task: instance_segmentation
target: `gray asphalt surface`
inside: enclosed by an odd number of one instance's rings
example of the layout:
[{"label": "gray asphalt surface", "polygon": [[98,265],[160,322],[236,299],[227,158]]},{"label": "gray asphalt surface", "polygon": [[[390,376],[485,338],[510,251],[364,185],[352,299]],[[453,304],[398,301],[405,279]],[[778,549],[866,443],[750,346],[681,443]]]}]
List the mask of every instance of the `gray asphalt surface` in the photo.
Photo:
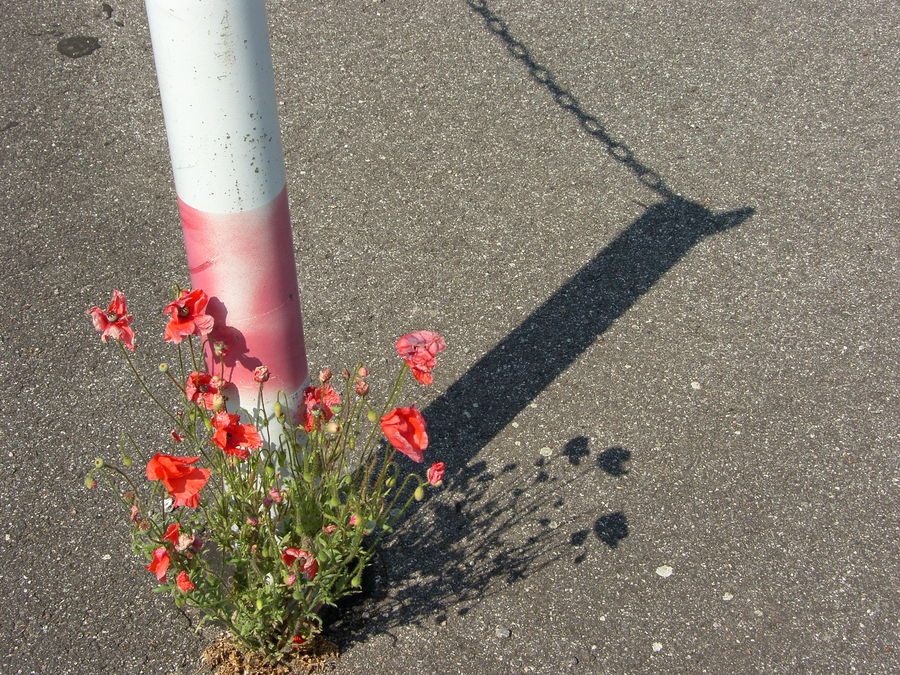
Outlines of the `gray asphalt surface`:
[{"label": "gray asphalt surface", "polygon": [[[412,515],[375,568],[376,590],[333,627],[346,673],[897,673],[897,495],[898,14],[890,3],[864,0],[816,2],[513,0],[424,2],[268,2],[311,368],[366,361],[376,381],[395,370],[392,342],[410,329],[437,329],[449,341],[431,387],[408,392],[427,413],[434,442],[428,459],[447,463],[446,488]],[[165,442],[166,429],[83,314],[120,287],[137,319],[139,362],[149,369],[165,357],[160,314],[170,281],[188,281],[149,40],[141,2],[117,1],[109,18],[97,2],[0,2],[0,254],[5,263],[0,280],[0,522],[0,670],[4,673],[193,673],[205,642],[153,587],[157,583],[129,551],[127,522],[107,493],[84,490],[83,474],[96,454],[111,454],[120,431],[130,429],[152,450]],[[75,35],[96,38],[101,47],[82,57],[65,56],[56,45]]]}]

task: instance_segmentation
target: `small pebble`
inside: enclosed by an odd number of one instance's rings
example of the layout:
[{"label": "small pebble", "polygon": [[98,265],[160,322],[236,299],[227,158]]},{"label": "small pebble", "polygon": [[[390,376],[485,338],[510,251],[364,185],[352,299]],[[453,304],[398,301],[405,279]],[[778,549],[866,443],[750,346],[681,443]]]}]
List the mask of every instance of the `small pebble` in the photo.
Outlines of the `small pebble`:
[{"label": "small pebble", "polygon": [[662,643],[658,642],[653,642],[652,645],[652,650],[655,652],[659,652],[661,651],[663,647]]},{"label": "small pebble", "polygon": [[754,609],[754,614],[758,617],[759,617],[763,616],[763,612],[761,610],[757,609],[755,611]]},{"label": "small pebble", "polygon": [[495,634],[497,638],[506,639],[511,637],[511,630],[503,627],[499,627],[495,629]]},{"label": "small pebble", "polygon": [[727,592],[723,594],[722,599],[725,601],[729,601],[733,599],[733,594]]},{"label": "small pebble", "polygon": [[673,568],[667,565],[663,565],[655,569],[656,574],[663,578],[667,578],[673,574]]},{"label": "small pebble", "polygon": [[691,383],[691,387],[696,390],[698,390],[701,388],[701,384],[700,383],[696,381],[692,381]]},{"label": "small pebble", "polygon": [[553,450],[549,447],[544,446],[546,447],[542,447],[539,451],[540,454],[545,457],[549,457],[553,455]]},{"label": "small pebble", "polygon": [[559,527],[559,523],[556,521],[550,521],[548,525],[549,529],[556,529]]},{"label": "small pebble", "polygon": [[109,560],[111,559],[111,555],[109,554],[105,554],[102,556],[102,560]]}]

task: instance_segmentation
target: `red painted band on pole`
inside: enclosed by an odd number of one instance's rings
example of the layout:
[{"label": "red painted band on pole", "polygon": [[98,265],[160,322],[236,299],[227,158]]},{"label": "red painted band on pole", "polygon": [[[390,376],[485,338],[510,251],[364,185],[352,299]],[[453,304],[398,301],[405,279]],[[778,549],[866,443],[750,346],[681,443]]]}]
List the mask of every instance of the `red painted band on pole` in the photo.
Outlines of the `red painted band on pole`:
[{"label": "red painted band on pole", "polygon": [[240,213],[218,214],[198,210],[178,199],[192,287],[204,290],[211,298],[208,310],[217,323],[209,338],[225,344],[226,379],[236,386],[240,400],[236,404],[249,409],[255,407],[258,384],[253,378],[253,370],[260,365],[268,367],[272,376],[264,386],[264,397],[270,405],[279,390],[291,396],[299,393],[307,378],[306,354],[301,317],[301,307],[294,256],[286,188],[267,205]]}]

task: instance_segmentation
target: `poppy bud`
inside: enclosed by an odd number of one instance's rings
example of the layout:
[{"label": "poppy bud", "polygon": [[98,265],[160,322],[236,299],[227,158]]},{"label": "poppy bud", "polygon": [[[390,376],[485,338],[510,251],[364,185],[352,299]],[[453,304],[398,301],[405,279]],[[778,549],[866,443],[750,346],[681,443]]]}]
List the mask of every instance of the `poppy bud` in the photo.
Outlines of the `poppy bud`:
[{"label": "poppy bud", "polygon": [[213,400],[213,406],[212,410],[215,412],[218,412],[224,409],[225,405],[225,398],[221,394],[217,394]]},{"label": "poppy bud", "polygon": [[414,492],[414,498],[418,501],[422,501],[424,497],[424,490],[422,486],[420,486],[422,485],[418,486]]},{"label": "poppy bud", "polygon": [[343,379],[348,380],[350,379],[350,373],[348,369],[344,368],[342,371],[342,375]]},{"label": "poppy bud", "polygon": [[327,383],[332,377],[332,370],[329,368],[325,368],[320,371],[319,378],[321,383]]},{"label": "poppy bud", "polygon": [[362,583],[362,576],[361,574],[357,574],[353,579],[351,583],[354,588],[358,588],[361,587]]},{"label": "poppy bud", "polygon": [[386,486],[389,488],[393,488],[396,483],[396,479],[393,475],[386,480]]},{"label": "poppy bud", "polygon": [[85,477],[85,485],[88,489],[92,489],[96,488],[97,483],[93,476],[89,475]]},{"label": "poppy bud", "polygon": [[284,416],[284,412],[282,404],[278,400],[274,405],[274,414],[277,419],[282,419]]},{"label": "poppy bud", "polygon": [[258,383],[263,383],[269,380],[270,375],[270,371],[266,366],[260,365],[254,369],[254,380]]},{"label": "poppy bud", "polygon": [[325,427],[325,431],[330,434],[335,434],[339,432],[339,427],[337,423],[333,422],[329,422]]},{"label": "poppy bud", "polygon": [[263,606],[263,602],[261,598],[257,598],[256,602],[256,606],[257,610],[262,610],[264,605]]},{"label": "poppy bud", "polygon": [[367,418],[370,422],[374,422],[378,419],[378,415],[377,414],[374,410],[370,410],[367,414]]},{"label": "poppy bud", "polygon": [[133,461],[131,457],[127,455],[123,455],[123,465],[127,467],[132,465]]},{"label": "poppy bud", "polygon": [[99,457],[96,457],[94,461],[95,467],[99,468],[103,468],[105,464],[103,459]]},{"label": "poppy bud", "polygon": [[369,390],[369,384],[359,377],[357,377],[355,383],[355,391],[360,397],[364,397],[368,394]]},{"label": "poppy bud", "polygon": [[224,342],[220,341],[213,342],[213,352],[217,357],[222,358],[227,354],[227,348]]},{"label": "poppy bud", "polygon": [[361,377],[367,377],[369,373],[368,369],[364,366],[361,366],[358,371],[358,375]]},{"label": "poppy bud", "polygon": [[158,367],[160,372],[163,373],[167,373],[169,369],[169,367],[167,363],[160,363]]}]

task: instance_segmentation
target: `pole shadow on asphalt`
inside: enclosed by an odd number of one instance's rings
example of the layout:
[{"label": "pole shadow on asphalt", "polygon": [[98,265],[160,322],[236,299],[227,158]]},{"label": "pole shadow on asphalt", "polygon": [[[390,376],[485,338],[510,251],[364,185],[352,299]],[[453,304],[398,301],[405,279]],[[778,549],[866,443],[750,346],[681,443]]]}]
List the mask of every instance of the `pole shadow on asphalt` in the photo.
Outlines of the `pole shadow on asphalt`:
[{"label": "pole shadow on asphalt", "polygon": [[[552,493],[564,495],[569,484],[584,479],[586,471],[602,471],[616,479],[626,474],[631,451],[617,446],[606,449],[588,466],[588,438],[570,439],[562,453],[565,476],[550,475],[550,460],[541,457],[511,492],[499,494],[489,488],[496,477],[483,461],[472,461],[483,448],[703,238],[736,227],[754,215],[753,207],[719,214],[672,192],[657,173],[639,162],[627,146],[613,139],[596,118],[584,111],[577,99],[557,83],[551,72],[534,60],[526,46],[511,35],[505,22],[490,10],[485,0],[462,0],[504,44],[506,49],[553,98],[606,153],[662,199],[650,207],[424,410],[434,457],[441,457],[447,465],[447,489],[459,498],[454,505],[431,499],[410,512],[431,509],[432,525],[402,529],[392,547],[384,552],[374,568],[366,597],[382,606],[363,622],[350,619],[342,633],[350,640],[397,625],[444,619],[450,611],[464,615],[473,602],[502,590],[505,586],[574,553],[573,564],[583,562],[589,535],[613,550],[629,535],[629,521],[623,512],[580,514],[560,511],[558,518],[573,526],[567,530],[546,516],[549,507],[562,509],[562,498],[548,505],[549,492],[540,485],[554,483]],[[416,579],[389,599],[384,594],[387,579]],[[500,469],[499,475],[526,470],[513,461]],[[531,535],[523,538],[519,531],[533,523]]]}]

